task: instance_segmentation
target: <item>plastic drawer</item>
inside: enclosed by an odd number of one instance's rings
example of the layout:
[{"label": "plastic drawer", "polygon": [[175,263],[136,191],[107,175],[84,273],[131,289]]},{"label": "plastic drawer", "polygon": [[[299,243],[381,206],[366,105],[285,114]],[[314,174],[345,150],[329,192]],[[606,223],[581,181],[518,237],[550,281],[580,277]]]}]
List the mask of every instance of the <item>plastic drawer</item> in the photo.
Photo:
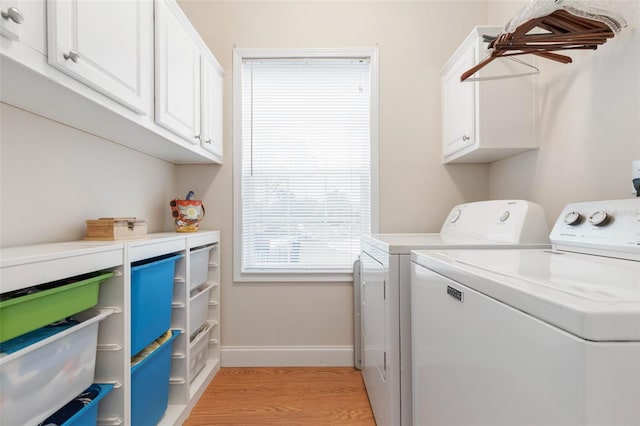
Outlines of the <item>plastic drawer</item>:
[{"label": "plastic drawer", "polygon": [[189,307],[189,315],[190,319],[188,336],[190,336],[202,326],[206,322],[208,314],[210,291],[213,285],[209,284],[206,284],[192,291],[193,296],[190,298]]},{"label": "plastic drawer", "polygon": [[181,333],[172,329],[172,337],[131,369],[131,424],[137,426],[155,426],[161,420],[168,405],[170,372],[173,340]]},{"label": "plastic drawer", "polygon": [[95,364],[97,339],[99,322],[113,312],[107,309],[86,311],[74,317],[82,322],[75,326],[24,348],[18,351],[0,358],[0,425],[5,426],[20,426],[37,424],[59,409],[93,383]]},{"label": "plastic drawer", "polygon": [[209,256],[209,252],[217,246],[211,245],[191,250],[189,255],[190,263],[190,269],[189,290],[191,290],[208,281]]},{"label": "plastic drawer", "polygon": [[[113,276],[113,271],[89,277],[83,276],[68,284],[64,284],[51,288],[0,302],[0,343],[13,338],[95,306],[98,301],[99,283]],[[73,278],[65,281],[65,282],[73,280]]]},{"label": "plastic drawer", "polygon": [[172,303],[173,286],[176,261],[184,256],[180,254],[176,254],[139,262],[131,266],[131,355],[135,355],[147,346],[170,328]]},{"label": "plastic drawer", "polygon": [[190,380],[192,382],[205,365],[208,357],[208,346],[210,331],[213,327],[211,324],[207,324],[195,337],[195,338],[191,344],[190,353],[190,365],[189,363]]}]

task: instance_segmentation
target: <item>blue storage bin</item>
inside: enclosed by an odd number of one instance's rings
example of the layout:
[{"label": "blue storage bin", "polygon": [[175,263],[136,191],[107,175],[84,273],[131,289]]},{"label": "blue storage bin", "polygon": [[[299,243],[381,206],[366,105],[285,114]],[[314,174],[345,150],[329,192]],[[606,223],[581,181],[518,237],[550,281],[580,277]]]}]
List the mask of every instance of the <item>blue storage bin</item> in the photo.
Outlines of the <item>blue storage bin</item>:
[{"label": "blue storage bin", "polygon": [[[97,425],[99,402],[114,388],[114,384],[95,384],[91,386],[99,389],[99,393],[86,405],[62,423],[61,426],[93,426]],[[60,416],[66,417],[68,414],[64,415],[64,410],[73,410],[72,403],[71,401],[67,406],[63,407],[60,411],[55,413],[42,423],[46,425],[52,423],[59,424],[55,421],[60,419]],[[87,390],[91,390],[90,386]]]},{"label": "blue storage bin", "polygon": [[181,332],[172,329],[172,337],[131,369],[131,407],[132,425],[139,426],[155,426],[162,419],[168,405],[169,393],[169,382],[171,367],[171,358],[173,341]]},{"label": "blue storage bin", "polygon": [[147,346],[170,328],[171,318],[171,309],[175,268],[175,262],[184,256],[181,254],[170,255],[134,263],[131,268],[131,355],[135,355]]}]

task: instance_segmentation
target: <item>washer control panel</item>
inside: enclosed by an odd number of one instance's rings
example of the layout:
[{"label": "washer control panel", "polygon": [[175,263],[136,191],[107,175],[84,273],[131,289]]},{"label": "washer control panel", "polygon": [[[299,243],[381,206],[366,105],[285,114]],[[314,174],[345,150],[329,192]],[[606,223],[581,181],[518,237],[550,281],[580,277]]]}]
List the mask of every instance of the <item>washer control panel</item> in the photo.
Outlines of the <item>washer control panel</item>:
[{"label": "washer control panel", "polygon": [[543,210],[539,205],[523,200],[490,200],[461,204],[454,206],[445,220],[440,231],[441,236],[448,241],[458,240],[478,240],[516,244],[548,244],[548,238],[549,234],[547,221]]},{"label": "washer control panel", "polygon": [[566,206],[556,222],[550,236],[551,242],[557,249],[631,259],[640,261],[640,198],[630,199],[572,203]]}]

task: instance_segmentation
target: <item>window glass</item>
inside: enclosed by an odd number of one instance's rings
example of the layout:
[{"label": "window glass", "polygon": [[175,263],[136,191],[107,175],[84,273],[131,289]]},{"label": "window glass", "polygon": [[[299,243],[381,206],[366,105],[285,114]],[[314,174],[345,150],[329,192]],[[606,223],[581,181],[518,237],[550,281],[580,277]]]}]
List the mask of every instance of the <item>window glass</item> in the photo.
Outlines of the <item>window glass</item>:
[{"label": "window glass", "polygon": [[370,64],[367,58],[311,58],[307,59],[245,59],[242,63],[242,118],[240,192],[241,272],[348,272],[360,250],[360,236],[371,231],[371,101]]}]

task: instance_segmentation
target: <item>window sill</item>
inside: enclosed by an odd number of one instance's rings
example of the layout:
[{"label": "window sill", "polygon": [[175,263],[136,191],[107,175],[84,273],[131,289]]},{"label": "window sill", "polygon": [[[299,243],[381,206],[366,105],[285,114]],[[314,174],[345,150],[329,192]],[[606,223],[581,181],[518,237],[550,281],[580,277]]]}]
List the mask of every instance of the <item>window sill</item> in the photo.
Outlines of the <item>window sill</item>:
[{"label": "window sill", "polygon": [[244,272],[234,271],[234,282],[243,283],[310,283],[333,282],[353,282],[353,272],[287,272],[281,271],[263,272]]}]

